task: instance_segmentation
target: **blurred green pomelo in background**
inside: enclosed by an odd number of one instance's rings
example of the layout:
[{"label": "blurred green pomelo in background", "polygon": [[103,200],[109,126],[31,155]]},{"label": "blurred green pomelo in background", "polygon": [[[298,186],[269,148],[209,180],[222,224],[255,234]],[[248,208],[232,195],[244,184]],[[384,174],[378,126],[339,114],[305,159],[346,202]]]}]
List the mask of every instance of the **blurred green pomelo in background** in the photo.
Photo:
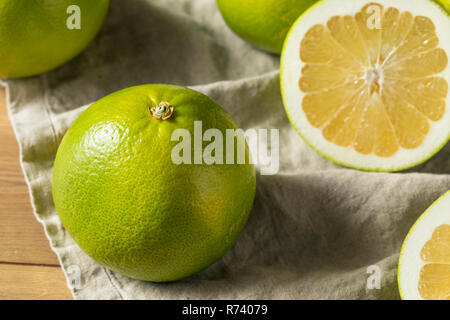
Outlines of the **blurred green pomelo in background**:
[{"label": "blurred green pomelo in background", "polygon": [[[55,206],[64,226],[83,250],[99,263],[113,270],[134,278],[158,282],[177,280],[202,270],[223,256],[232,246],[245,225],[253,204],[256,184],[254,166],[248,164],[176,164],[172,161],[172,151],[183,139],[172,141],[172,135],[176,129],[184,129],[194,141],[194,121],[201,121],[202,131],[216,128],[226,142],[226,129],[236,129],[237,125],[226,111],[203,94],[181,87],[166,85],[144,85],[119,91],[100,100],[83,112],[66,134],[59,147],[54,165],[52,186]],[[239,142],[245,156],[249,158],[249,151],[241,134],[231,146],[237,157]],[[194,154],[198,149],[193,141],[189,149],[192,163],[196,160]],[[200,140],[200,149],[205,150],[213,142]],[[159,111],[162,119],[153,116]]]},{"label": "blurred green pomelo in background", "polygon": [[109,0],[0,0],[0,78],[14,78],[31,76],[43,73],[59,67],[73,58],[85,49],[98,32],[106,16],[109,5]]},{"label": "blurred green pomelo in background", "polygon": [[301,14],[319,0],[220,0],[216,1],[224,19],[228,25],[237,35],[255,45],[265,50],[275,53],[280,54],[283,46],[284,40],[291,26]]}]

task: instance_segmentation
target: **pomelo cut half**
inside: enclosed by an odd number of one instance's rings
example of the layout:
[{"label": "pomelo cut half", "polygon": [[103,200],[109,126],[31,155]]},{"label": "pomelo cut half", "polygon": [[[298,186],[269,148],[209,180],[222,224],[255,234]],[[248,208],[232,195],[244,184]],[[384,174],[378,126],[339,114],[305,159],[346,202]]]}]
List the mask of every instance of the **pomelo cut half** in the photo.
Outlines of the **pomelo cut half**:
[{"label": "pomelo cut half", "polygon": [[450,100],[449,95],[450,69],[448,59],[450,52],[450,20],[448,14],[433,1],[385,0],[376,1],[360,0],[347,1],[335,0],[323,0],[304,13],[293,26],[287,37],[281,59],[281,83],[284,105],[289,118],[296,130],[312,148],[330,160],[343,165],[364,170],[379,171],[395,171],[405,169],[424,162],[441,149],[450,138]]},{"label": "pomelo cut half", "polygon": [[400,256],[398,272],[398,278],[400,294],[403,299],[414,300],[450,300],[450,190],[431,206],[419,219],[410,230],[403,245]]}]

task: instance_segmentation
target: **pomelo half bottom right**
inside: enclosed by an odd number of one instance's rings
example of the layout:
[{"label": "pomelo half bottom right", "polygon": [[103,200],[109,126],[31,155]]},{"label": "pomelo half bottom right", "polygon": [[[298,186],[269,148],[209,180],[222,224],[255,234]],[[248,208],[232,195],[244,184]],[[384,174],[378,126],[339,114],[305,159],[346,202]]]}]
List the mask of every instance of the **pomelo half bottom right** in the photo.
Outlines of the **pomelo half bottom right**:
[{"label": "pomelo half bottom right", "polygon": [[450,99],[449,95],[450,69],[448,58],[450,54],[450,17],[444,9],[431,0],[380,0],[376,1],[360,0],[322,0],[305,12],[294,24],[285,42],[281,60],[281,83],[284,106],[289,118],[296,130],[312,148],[331,161],[353,168],[372,171],[399,171],[423,163],[434,155],[450,140]]}]

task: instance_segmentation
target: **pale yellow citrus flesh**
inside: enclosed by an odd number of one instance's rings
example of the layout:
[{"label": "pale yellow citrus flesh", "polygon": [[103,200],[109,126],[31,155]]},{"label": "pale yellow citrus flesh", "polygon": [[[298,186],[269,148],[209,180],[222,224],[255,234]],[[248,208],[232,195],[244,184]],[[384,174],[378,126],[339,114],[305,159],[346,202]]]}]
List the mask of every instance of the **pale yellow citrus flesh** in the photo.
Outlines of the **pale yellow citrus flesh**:
[{"label": "pale yellow citrus flesh", "polygon": [[421,297],[426,300],[450,300],[450,225],[444,224],[435,229],[430,240],[426,242],[421,251],[421,258],[426,264],[421,268],[418,287]]},{"label": "pale yellow citrus flesh", "polygon": [[[299,82],[299,89],[305,94],[302,103],[302,108],[310,124],[320,129],[326,140],[339,146],[352,148],[359,153],[367,155],[372,154],[382,157],[391,157],[401,149],[415,149],[421,145],[435,122],[443,118],[445,111],[448,92],[448,82],[438,75],[447,68],[448,60],[446,52],[440,48],[433,21],[426,16],[414,16],[409,12],[390,7],[386,8],[376,3],[368,3],[356,15],[334,16],[325,24],[317,24],[310,28],[301,41],[300,58],[305,64]],[[374,11],[368,6],[376,6],[379,10],[381,19],[374,19]]]}]

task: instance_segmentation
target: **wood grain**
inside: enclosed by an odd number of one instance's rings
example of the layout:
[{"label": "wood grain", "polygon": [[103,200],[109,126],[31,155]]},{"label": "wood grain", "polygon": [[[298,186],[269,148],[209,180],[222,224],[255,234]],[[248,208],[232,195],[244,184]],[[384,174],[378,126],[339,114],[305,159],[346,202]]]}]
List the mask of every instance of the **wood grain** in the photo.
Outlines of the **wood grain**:
[{"label": "wood grain", "polygon": [[0,157],[0,299],[70,299],[71,295],[55,254],[50,248],[49,243],[44,234],[43,226],[36,220],[31,207],[29,195],[19,161],[19,148],[9,120],[6,108],[4,88],[0,87],[0,144],[1,148]]},{"label": "wood grain", "polygon": [[0,262],[8,262],[31,263],[53,265],[58,265],[57,258],[50,248],[42,226],[35,218],[31,207],[29,195],[22,171],[20,166],[18,145],[9,120],[5,104],[5,97],[4,88],[0,88],[0,139],[1,143],[0,164],[0,217],[1,221],[0,228]]},{"label": "wood grain", "polygon": [[72,296],[67,287],[66,281],[62,271],[60,268],[44,266],[8,264],[0,264],[0,300],[53,300],[72,299]]}]

